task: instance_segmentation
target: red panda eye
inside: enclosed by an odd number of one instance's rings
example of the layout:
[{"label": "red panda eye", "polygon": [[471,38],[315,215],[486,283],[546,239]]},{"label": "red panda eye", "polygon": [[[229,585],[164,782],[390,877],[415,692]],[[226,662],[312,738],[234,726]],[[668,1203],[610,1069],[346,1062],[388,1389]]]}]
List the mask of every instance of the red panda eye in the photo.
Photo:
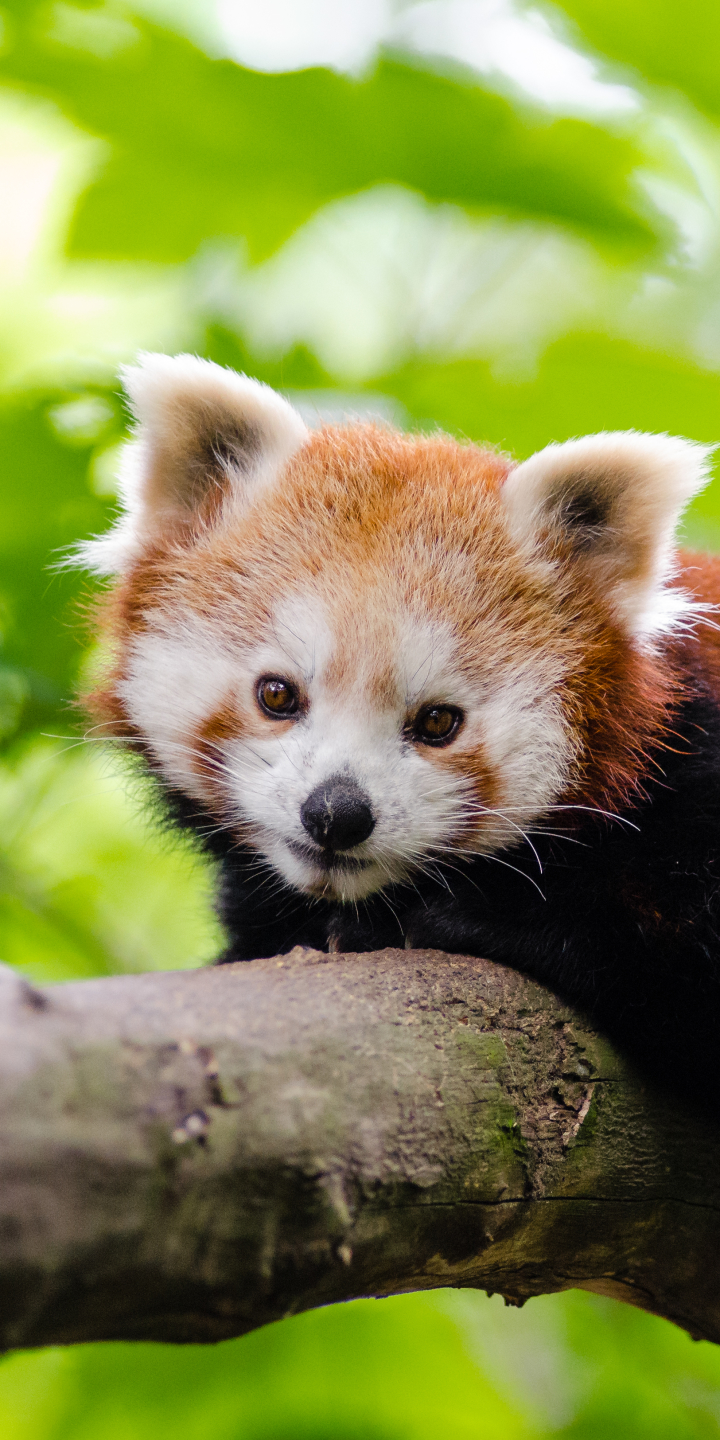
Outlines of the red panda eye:
[{"label": "red panda eye", "polygon": [[448,705],[430,705],[420,711],[413,724],[411,734],[413,739],[427,745],[436,746],[446,745],[453,739],[460,727],[464,718],[463,712],[457,707]]},{"label": "red panda eye", "polygon": [[260,708],[267,714],[275,718],[285,718],[296,713],[299,709],[300,703],[299,695],[295,686],[285,678],[272,676],[263,678],[258,682],[256,694]]}]

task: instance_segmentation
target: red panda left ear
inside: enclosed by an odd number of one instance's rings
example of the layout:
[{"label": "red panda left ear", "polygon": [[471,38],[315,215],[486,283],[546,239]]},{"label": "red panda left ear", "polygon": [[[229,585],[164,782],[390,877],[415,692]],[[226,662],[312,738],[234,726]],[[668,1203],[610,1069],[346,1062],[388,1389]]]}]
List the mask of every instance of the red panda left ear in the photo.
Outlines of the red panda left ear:
[{"label": "red panda left ear", "polygon": [[113,530],[78,547],[75,560],[100,574],[122,573],[152,543],[201,531],[211,520],[243,509],[261,492],[274,484],[289,459],[308,439],[308,431],[298,412],[280,395],[266,385],[192,355],[143,354],[137,365],[122,368],[123,383],[136,424],[132,438],[123,445],[119,475],[119,497],[123,514]]},{"label": "red panda left ear", "polygon": [[715,447],[664,435],[629,432],[604,432],[561,444],[552,444],[511,470],[501,491],[513,537],[529,555],[554,565],[572,566],[578,577],[592,577],[624,627],[639,638],[667,628],[672,620],[674,593],[663,589],[673,569],[675,527],[688,501],[707,483],[709,459]]}]

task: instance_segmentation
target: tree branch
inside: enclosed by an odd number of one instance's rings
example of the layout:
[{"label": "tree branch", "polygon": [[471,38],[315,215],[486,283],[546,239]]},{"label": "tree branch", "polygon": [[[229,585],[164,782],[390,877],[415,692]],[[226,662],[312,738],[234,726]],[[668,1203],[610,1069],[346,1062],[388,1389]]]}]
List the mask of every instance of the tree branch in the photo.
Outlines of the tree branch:
[{"label": "tree branch", "polygon": [[6,1347],[114,1338],[208,1341],[236,1335],[284,1315],[340,1299],[446,1285],[488,1288],[518,1303],[531,1295],[578,1285],[623,1298],[678,1322],[696,1335],[720,1342],[720,1133],[643,1086],[588,1026],[541,987],[498,965],[424,950],[340,956],[298,951],[280,958],[199,971],[102,979],[37,990],[3,968],[0,986],[0,1333]]}]

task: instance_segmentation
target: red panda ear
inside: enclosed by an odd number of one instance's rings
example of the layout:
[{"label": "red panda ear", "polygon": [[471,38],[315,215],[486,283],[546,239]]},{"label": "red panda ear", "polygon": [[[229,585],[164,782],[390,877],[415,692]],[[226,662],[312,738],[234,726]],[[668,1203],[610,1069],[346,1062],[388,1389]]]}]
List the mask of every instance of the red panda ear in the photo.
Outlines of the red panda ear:
[{"label": "red panda ear", "polygon": [[675,593],[663,590],[673,568],[673,534],[679,518],[689,499],[707,483],[709,458],[714,448],[674,437],[633,432],[604,433],[549,446],[511,470],[501,490],[513,534],[525,551],[554,564],[572,565],[578,578],[591,575],[624,627],[639,638],[668,627],[671,622]]},{"label": "red panda ear", "polygon": [[124,513],[117,526],[105,536],[85,543],[78,551],[79,562],[103,575],[123,571],[149,542],[175,530],[178,534],[195,520],[206,520],[213,511],[242,508],[251,496],[272,483],[284,465],[308,437],[307,427],[292,406],[268,386],[192,355],[144,354],[136,367],[123,367],[122,378],[137,423],[134,437],[123,448],[120,471],[120,495]]}]

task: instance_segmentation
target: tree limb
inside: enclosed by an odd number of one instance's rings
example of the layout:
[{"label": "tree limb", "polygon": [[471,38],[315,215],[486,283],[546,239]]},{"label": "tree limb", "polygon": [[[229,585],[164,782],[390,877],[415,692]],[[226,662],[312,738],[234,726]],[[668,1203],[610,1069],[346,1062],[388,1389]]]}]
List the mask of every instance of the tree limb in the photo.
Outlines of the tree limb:
[{"label": "tree limb", "polygon": [[350,957],[298,951],[284,957],[199,971],[108,978],[36,990],[3,967],[0,987],[0,1339],[8,1347],[114,1338],[210,1341],[233,1336],[296,1311],[342,1299],[447,1285],[488,1288],[519,1304],[528,1296],[576,1285],[618,1296],[677,1322],[696,1335],[720,1341],[720,1132],[643,1086],[588,1026],[546,991],[516,973],[490,963],[428,951],[387,951]]}]

